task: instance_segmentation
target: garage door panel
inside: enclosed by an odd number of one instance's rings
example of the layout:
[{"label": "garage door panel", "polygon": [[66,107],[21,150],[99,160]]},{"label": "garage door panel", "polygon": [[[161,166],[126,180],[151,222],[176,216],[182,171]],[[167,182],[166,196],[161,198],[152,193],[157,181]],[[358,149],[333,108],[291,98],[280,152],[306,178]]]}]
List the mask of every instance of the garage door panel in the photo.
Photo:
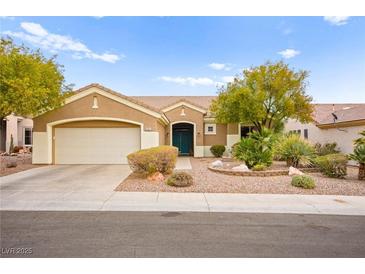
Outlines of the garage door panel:
[{"label": "garage door panel", "polygon": [[55,164],[126,164],[127,162],[126,156],[131,153],[140,149],[140,128],[55,128]]}]

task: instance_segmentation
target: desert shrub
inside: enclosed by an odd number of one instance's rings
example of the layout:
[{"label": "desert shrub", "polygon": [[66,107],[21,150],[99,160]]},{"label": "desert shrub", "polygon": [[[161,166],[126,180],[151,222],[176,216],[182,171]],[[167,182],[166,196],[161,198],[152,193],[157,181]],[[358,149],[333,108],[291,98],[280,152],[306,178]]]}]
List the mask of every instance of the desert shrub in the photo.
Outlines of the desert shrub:
[{"label": "desert shrub", "polygon": [[175,172],[167,179],[166,184],[171,186],[180,187],[185,187],[190,186],[193,184],[193,180],[192,176],[188,173],[180,171],[181,172]]},{"label": "desert shrub", "polygon": [[222,157],[223,153],[224,153],[226,148],[225,147],[224,145],[214,145],[212,146],[211,146],[210,150],[212,154],[216,157]]},{"label": "desert shrub", "polygon": [[329,177],[338,178],[343,178],[346,176],[347,172],[347,164],[348,160],[346,156],[347,155],[339,154],[328,154],[330,155],[319,156],[316,158],[315,163],[323,174]]},{"label": "desert shrub", "polygon": [[262,171],[266,169],[266,165],[262,164],[256,164],[256,165],[252,167],[252,171]]},{"label": "desert shrub", "polygon": [[233,153],[234,158],[244,162],[250,168],[256,165],[261,164],[267,166],[271,166],[273,157],[272,148],[275,141],[275,137],[270,130],[264,128],[261,132],[255,131],[249,134],[248,138],[242,138],[240,142],[235,146]]},{"label": "desert shrub", "polygon": [[317,155],[322,156],[332,154],[340,153],[340,149],[337,147],[337,143],[335,142],[331,143],[326,143],[324,144],[316,143],[315,146],[314,145]]},{"label": "desert shrub", "polygon": [[291,184],[296,187],[300,187],[306,189],[312,189],[315,187],[315,183],[312,177],[305,175],[294,175],[292,179]]},{"label": "desert shrub", "polygon": [[315,150],[311,143],[303,139],[297,134],[290,134],[281,137],[276,143],[274,150],[274,152],[277,156],[277,157],[287,161],[287,165],[296,167],[301,166],[307,166],[311,165],[313,160],[315,156]]},{"label": "desert shrub", "polygon": [[234,155],[235,155],[235,151],[238,146],[240,142],[236,142],[238,143],[234,143],[231,147],[231,154]]},{"label": "desert shrub", "polygon": [[359,145],[356,145],[356,146],[353,153],[349,155],[349,159],[356,161],[359,165],[358,179],[360,180],[364,180],[365,178],[365,143],[363,144],[359,143]]},{"label": "desert shrub", "polygon": [[132,153],[127,156],[128,162],[132,170],[133,171],[147,176],[156,172],[159,172],[163,174],[167,174],[172,172],[175,166],[177,158],[178,152],[176,147],[170,146],[159,146],[140,150],[136,152]]},{"label": "desert shrub", "polygon": [[15,153],[19,153],[20,150],[24,148],[20,146],[14,146],[13,151],[11,152]]}]

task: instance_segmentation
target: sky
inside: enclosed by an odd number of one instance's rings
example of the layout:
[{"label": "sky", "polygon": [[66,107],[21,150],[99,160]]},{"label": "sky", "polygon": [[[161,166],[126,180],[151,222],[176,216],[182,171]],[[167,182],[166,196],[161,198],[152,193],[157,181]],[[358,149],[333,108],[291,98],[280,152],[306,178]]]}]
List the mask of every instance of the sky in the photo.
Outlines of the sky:
[{"label": "sky", "polygon": [[307,94],[311,95],[316,103],[338,103],[365,102],[365,17],[341,17],[0,17],[0,36],[11,36],[17,44],[23,43],[32,48],[40,48],[45,56],[50,57],[56,54],[58,63],[63,65],[66,82],[79,88],[91,83],[98,83],[126,95],[216,95],[219,87],[225,84],[241,74],[243,69],[260,65],[268,61],[277,61],[282,60],[295,70],[305,69],[309,71]]}]

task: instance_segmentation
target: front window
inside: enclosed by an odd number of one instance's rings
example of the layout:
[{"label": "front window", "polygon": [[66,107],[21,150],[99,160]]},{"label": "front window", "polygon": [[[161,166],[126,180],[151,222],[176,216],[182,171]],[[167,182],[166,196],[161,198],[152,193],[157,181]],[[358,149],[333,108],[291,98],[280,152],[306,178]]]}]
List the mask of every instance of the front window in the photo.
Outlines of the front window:
[{"label": "front window", "polygon": [[307,139],[308,139],[308,129],[304,129],[304,138]]},{"label": "front window", "polygon": [[208,135],[215,135],[216,133],[216,124],[205,124],[205,134]]},{"label": "front window", "polygon": [[33,145],[32,144],[32,129],[30,128],[25,128],[24,131],[24,145],[29,146]]},{"label": "front window", "polygon": [[251,133],[253,131],[254,127],[252,126],[241,126],[240,129],[240,137],[243,138],[247,138],[250,132]]}]

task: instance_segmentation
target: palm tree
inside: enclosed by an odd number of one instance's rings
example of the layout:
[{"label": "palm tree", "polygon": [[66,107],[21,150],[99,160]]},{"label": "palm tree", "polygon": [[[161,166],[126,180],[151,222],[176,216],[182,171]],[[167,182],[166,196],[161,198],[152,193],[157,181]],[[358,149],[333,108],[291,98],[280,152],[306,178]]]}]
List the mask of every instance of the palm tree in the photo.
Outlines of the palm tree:
[{"label": "palm tree", "polygon": [[359,168],[358,179],[361,180],[365,180],[365,142],[364,144],[360,144],[356,146],[353,153],[349,155],[349,158],[359,163]]}]

